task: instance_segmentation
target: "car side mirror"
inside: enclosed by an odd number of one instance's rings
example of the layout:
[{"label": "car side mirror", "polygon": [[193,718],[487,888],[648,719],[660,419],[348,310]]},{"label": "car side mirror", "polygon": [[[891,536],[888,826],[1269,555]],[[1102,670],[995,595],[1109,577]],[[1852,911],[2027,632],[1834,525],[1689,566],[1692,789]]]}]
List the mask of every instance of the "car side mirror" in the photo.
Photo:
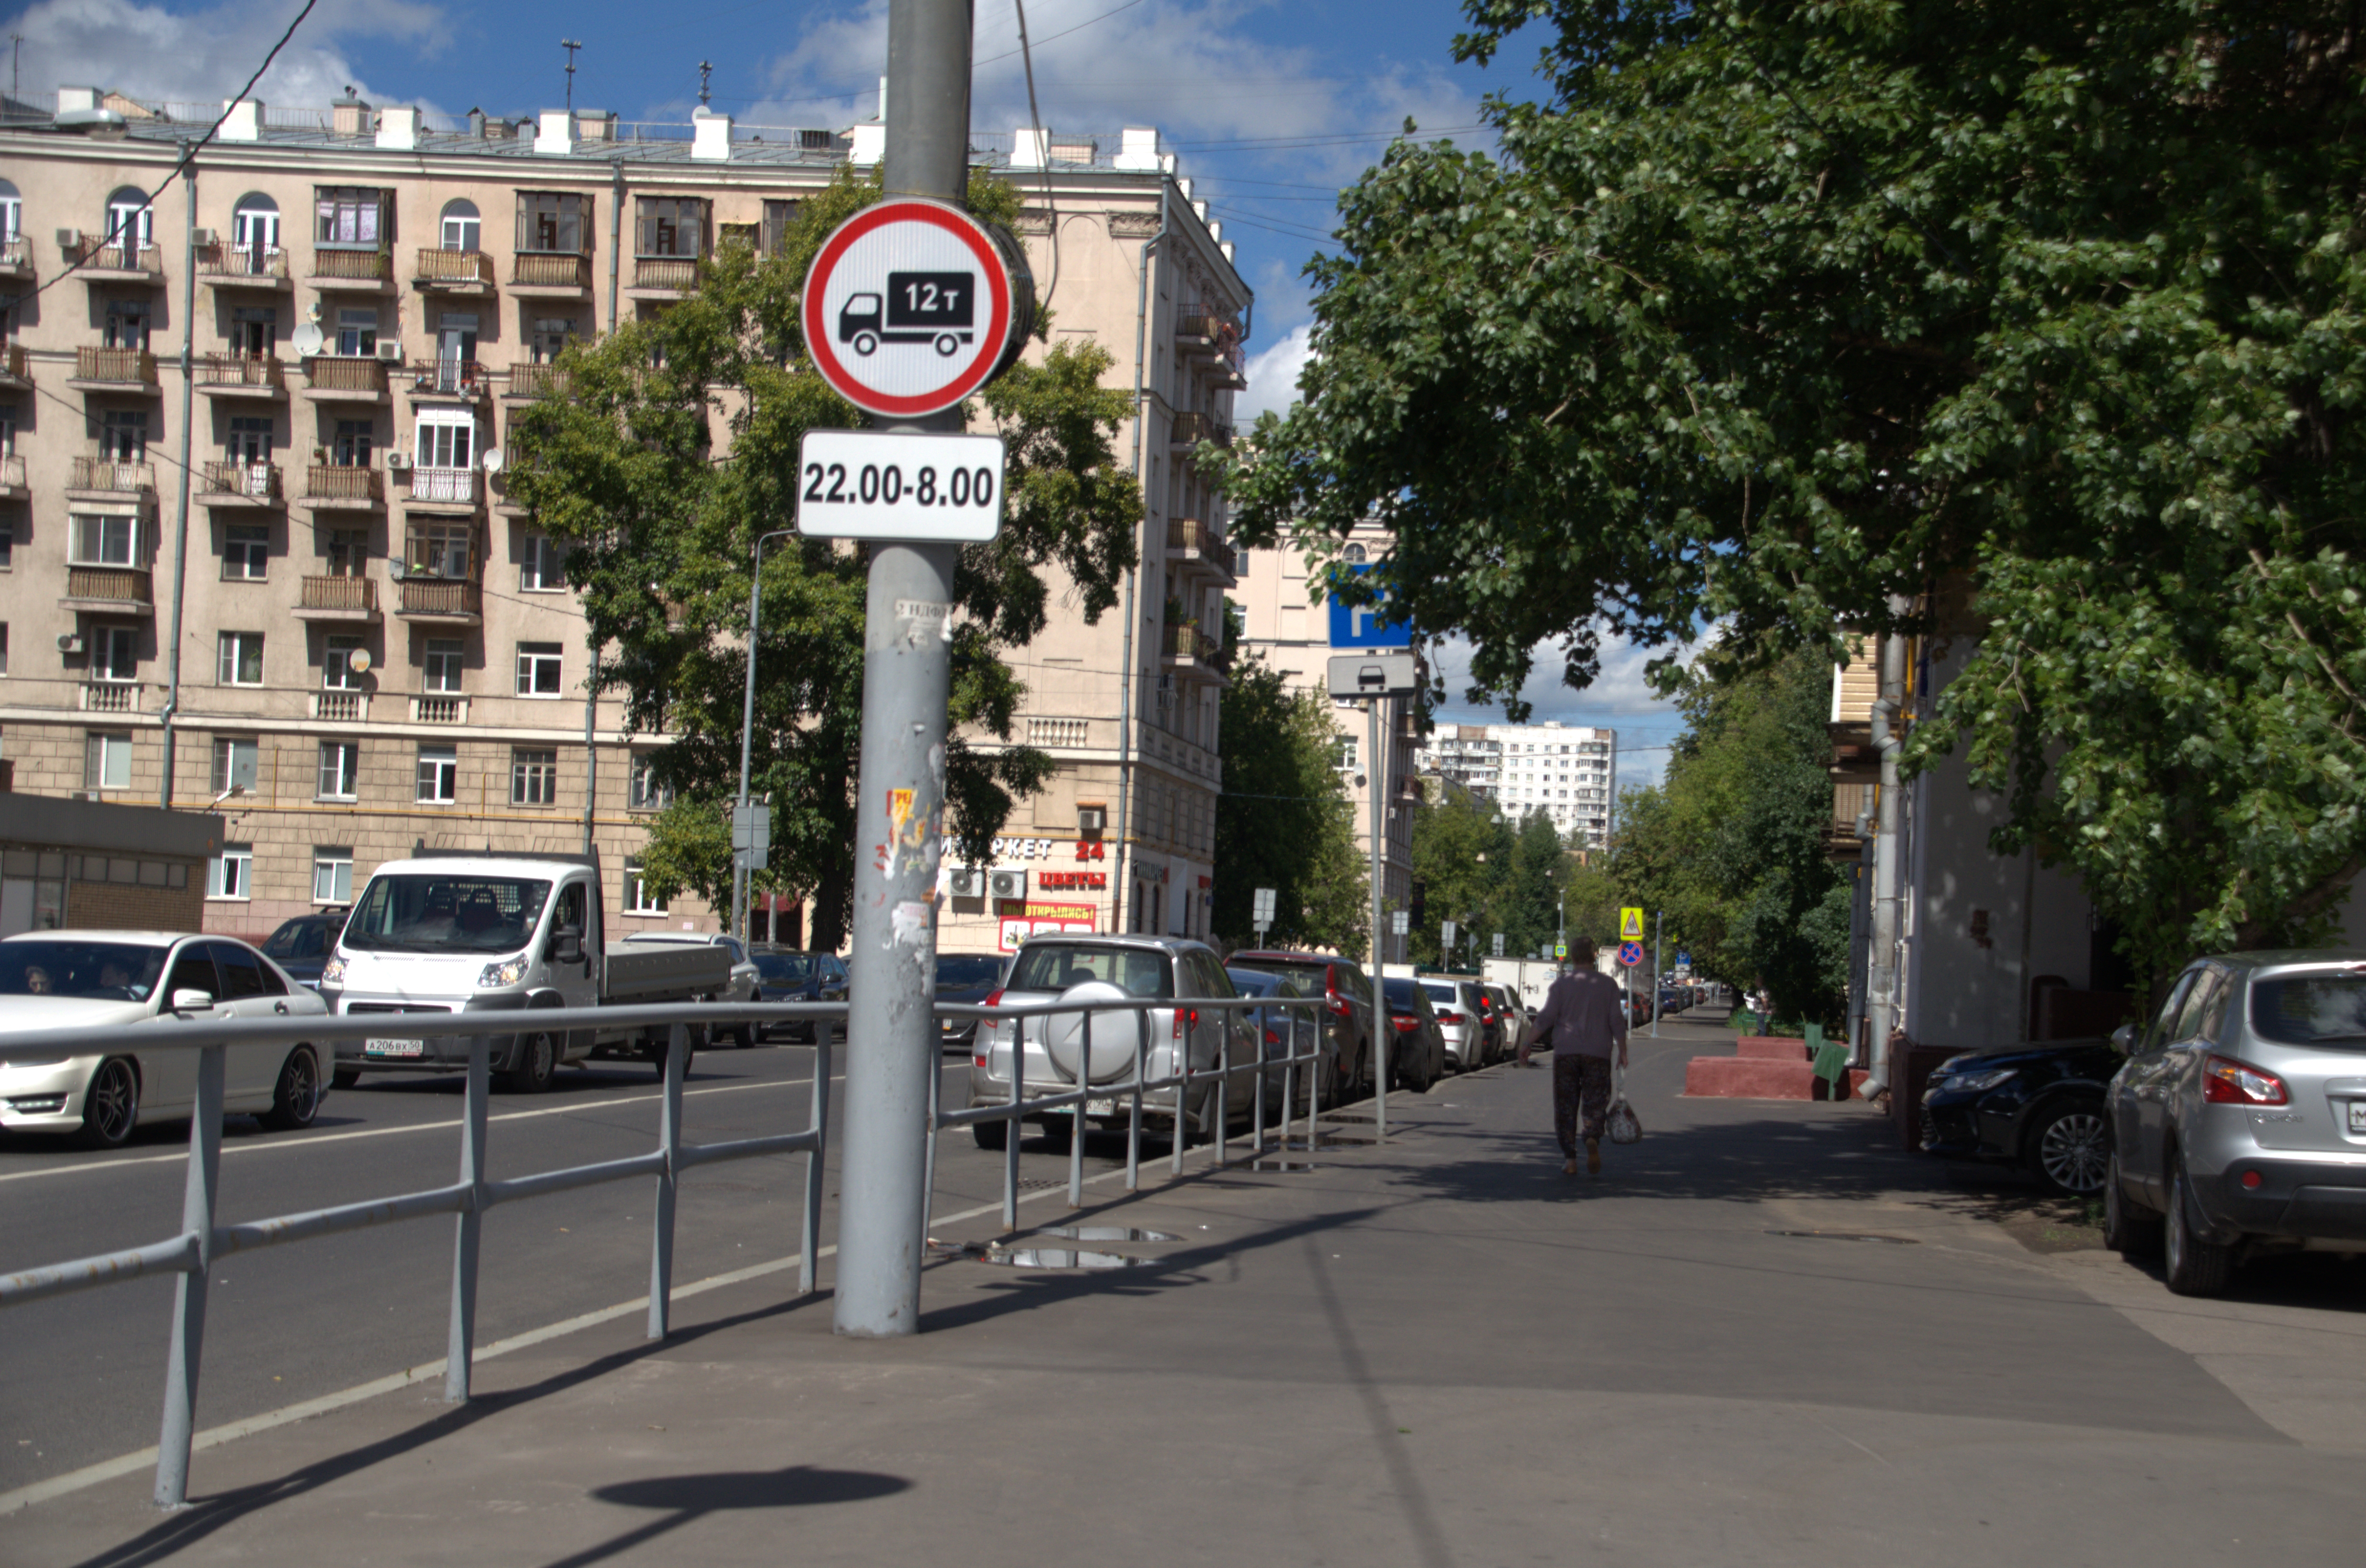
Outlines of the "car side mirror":
[{"label": "car side mirror", "polygon": [[179,988],[171,992],[170,1008],[175,1014],[208,1011],[215,1005],[214,996],[209,992],[197,988]]},{"label": "car side mirror", "polygon": [[2124,1024],[2116,1028],[2111,1036],[2111,1042],[2113,1047],[2123,1055],[2133,1054],[2135,1038],[2135,1026],[2131,1024]]},{"label": "car side mirror", "polygon": [[580,929],[571,924],[556,927],[552,950],[554,961],[563,964],[575,964],[584,960]]}]

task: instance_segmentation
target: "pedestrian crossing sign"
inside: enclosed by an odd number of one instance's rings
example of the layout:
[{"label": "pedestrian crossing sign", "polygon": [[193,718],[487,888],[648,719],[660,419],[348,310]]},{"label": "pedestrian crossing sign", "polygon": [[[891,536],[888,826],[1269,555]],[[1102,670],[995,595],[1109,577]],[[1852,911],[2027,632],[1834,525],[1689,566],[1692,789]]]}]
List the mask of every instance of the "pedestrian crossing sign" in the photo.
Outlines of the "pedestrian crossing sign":
[{"label": "pedestrian crossing sign", "polygon": [[1620,936],[1622,941],[1640,940],[1645,935],[1642,909],[1633,907],[1622,907],[1620,913]]}]

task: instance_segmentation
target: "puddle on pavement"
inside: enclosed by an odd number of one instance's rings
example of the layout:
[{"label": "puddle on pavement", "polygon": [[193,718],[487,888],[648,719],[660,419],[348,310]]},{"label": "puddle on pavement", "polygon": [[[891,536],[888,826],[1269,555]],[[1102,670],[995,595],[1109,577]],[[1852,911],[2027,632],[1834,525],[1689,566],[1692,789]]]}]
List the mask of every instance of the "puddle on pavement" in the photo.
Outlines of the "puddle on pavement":
[{"label": "puddle on pavement", "polygon": [[1311,1139],[1301,1137],[1276,1140],[1266,1147],[1275,1152],[1313,1152],[1329,1148],[1358,1148],[1370,1147],[1377,1141],[1369,1136],[1323,1131],[1318,1133]]},{"label": "puddle on pavement", "polygon": [[1152,1229],[1112,1226],[1060,1226],[1042,1228],[1037,1234],[1071,1240],[1087,1242],[1157,1243],[1181,1241],[1182,1237]]},{"label": "puddle on pavement", "polygon": [[1831,1239],[1861,1242],[1873,1242],[1898,1245],[1919,1245],[1920,1241],[1915,1238],[1871,1233],[1853,1233],[1808,1229],[1772,1229],[1765,1233],[1776,1237]]},{"label": "puddle on pavement", "polygon": [[1375,1119],[1373,1115],[1365,1114],[1334,1112],[1325,1114],[1320,1118],[1324,1121],[1346,1124],[1372,1124]]},{"label": "puddle on pavement", "polygon": [[1249,1168],[1256,1171],[1287,1172],[1295,1173],[1314,1171],[1317,1168],[1313,1163],[1260,1159],[1252,1161]]},{"label": "puddle on pavement", "polygon": [[991,1250],[977,1260],[994,1265],[1034,1269],[1113,1270],[1142,1266],[1152,1260],[1123,1254],[1073,1249],[1026,1248]]}]

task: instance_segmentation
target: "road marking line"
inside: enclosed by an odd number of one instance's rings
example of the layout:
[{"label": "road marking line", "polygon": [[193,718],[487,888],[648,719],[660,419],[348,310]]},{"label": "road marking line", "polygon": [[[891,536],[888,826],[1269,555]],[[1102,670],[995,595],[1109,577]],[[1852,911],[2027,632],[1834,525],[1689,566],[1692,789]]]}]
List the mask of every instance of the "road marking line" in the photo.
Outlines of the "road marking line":
[{"label": "road marking line", "polygon": [[[335,1142],[459,1127],[462,1120],[456,1120],[350,1131],[249,1144],[223,1143],[222,1155],[294,1148],[310,1148]],[[173,1153],[45,1168],[0,1175],[0,1183],[167,1162],[186,1164],[186,1150]],[[490,1124],[544,1117],[660,1101],[662,1091],[619,1099],[578,1103],[566,1105],[490,1115]],[[808,1078],[721,1085],[683,1091],[684,1098],[761,1089],[810,1086]],[[843,1081],[844,1073],[832,1074],[831,1082]]]}]

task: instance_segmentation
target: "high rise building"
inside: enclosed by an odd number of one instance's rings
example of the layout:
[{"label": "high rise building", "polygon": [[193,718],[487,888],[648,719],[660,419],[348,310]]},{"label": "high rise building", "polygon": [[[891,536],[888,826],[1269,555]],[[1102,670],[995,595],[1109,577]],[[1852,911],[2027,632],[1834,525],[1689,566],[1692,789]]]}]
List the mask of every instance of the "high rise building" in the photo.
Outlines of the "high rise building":
[{"label": "high rise building", "polygon": [[1542,811],[1572,848],[1596,849],[1607,846],[1612,807],[1616,798],[1616,731],[1547,722],[1524,725],[1503,724],[1439,726],[1422,753],[1421,766],[1467,788],[1474,794],[1496,800],[1506,816],[1517,821]]}]

